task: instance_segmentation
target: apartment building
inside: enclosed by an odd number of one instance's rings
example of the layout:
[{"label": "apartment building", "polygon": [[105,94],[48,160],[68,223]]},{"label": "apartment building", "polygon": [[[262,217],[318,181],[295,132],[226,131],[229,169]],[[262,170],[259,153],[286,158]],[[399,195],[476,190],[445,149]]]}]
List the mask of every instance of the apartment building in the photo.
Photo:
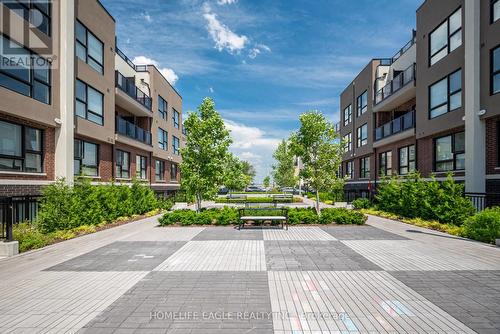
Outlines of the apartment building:
[{"label": "apartment building", "polygon": [[182,131],[182,98],[154,65],[136,65],[117,48],[115,31],[117,22],[98,0],[32,0],[28,1],[0,0],[0,25],[2,62],[0,66],[0,197],[34,195],[40,192],[41,187],[61,177],[71,183],[76,175],[86,177],[96,184],[114,181],[128,183],[134,178],[149,184],[157,193],[167,193],[179,189],[180,175],[178,166],[181,161],[179,150],[185,140]]},{"label": "apartment building", "polygon": [[451,172],[456,180],[465,183],[466,192],[475,199],[478,206],[500,204],[500,0],[427,0],[416,10],[417,26],[408,42],[390,58],[373,59],[346,88],[340,96],[340,114],[339,133],[346,143],[341,172],[347,178],[345,192],[348,199],[371,196],[382,177],[398,174],[403,176],[417,170],[426,178],[434,175],[439,181]]}]

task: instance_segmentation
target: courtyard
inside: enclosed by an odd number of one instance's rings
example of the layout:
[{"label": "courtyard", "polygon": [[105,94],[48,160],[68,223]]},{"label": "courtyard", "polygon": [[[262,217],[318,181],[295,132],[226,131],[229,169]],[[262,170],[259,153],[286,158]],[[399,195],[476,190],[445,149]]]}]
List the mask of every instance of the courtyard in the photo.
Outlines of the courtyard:
[{"label": "courtyard", "polygon": [[57,244],[0,261],[0,333],[274,333],[278,334],[321,333],[498,333],[500,329],[500,248],[380,218],[370,217],[366,226],[293,226],[288,231],[277,229],[247,229],[239,231],[231,227],[157,227],[157,216]]}]

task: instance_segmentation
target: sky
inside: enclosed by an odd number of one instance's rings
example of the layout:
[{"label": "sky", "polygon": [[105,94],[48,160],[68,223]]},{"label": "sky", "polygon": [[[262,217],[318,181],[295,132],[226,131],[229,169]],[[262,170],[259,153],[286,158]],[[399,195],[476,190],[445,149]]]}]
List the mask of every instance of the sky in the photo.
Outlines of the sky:
[{"label": "sky", "polygon": [[415,11],[423,0],[165,0],[100,0],[117,22],[118,47],[137,64],[154,63],[179,92],[183,98],[183,114],[196,110],[204,97],[212,97],[233,139],[232,152],[253,164],[257,170],[256,183],[261,182],[263,178],[271,173],[272,154],[278,143],[299,127],[298,117],[301,113],[311,110],[320,110],[332,122],[339,121],[339,94],[372,58],[389,58],[408,41],[415,26]]}]

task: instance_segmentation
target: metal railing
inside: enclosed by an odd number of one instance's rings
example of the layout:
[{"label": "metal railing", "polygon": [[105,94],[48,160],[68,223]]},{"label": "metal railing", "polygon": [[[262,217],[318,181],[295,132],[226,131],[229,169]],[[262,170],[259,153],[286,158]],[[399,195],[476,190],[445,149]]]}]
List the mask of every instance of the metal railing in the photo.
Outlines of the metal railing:
[{"label": "metal railing", "polygon": [[393,63],[396,61],[413,46],[416,42],[416,32],[417,31],[413,30],[411,40],[406,43],[391,59],[392,63]]},{"label": "metal railing", "polygon": [[115,71],[116,82],[116,86],[121,90],[151,111],[152,107],[152,99],[145,93],[138,88],[135,84],[135,78],[129,78],[122,75],[119,71]]},{"label": "metal railing", "polygon": [[466,192],[465,197],[469,198],[472,202],[477,211],[481,211],[489,207],[499,206],[500,204],[500,193],[494,193],[490,192],[486,193],[476,193]]},{"label": "metal railing", "polygon": [[374,101],[376,105],[381,102],[396,93],[397,91],[415,80],[416,64],[412,64],[406,69],[400,73],[389,82],[383,87],[375,93],[375,97]]},{"label": "metal railing", "polygon": [[147,131],[128,121],[120,117],[116,117],[116,132],[123,135],[146,144],[151,145],[152,141],[152,136],[151,132]]},{"label": "metal railing", "polygon": [[13,237],[12,228],[14,224],[25,221],[33,221],[37,216],[39,208],[39,196],[23,196],[18,197],[14,197],[0,198],[0,239],[7,241],[12,241]]},{"label": "metal railing", "polygon": [[116,54],[117,54],[130,66],[135,70],[135,65],[120,49],[116,48]]},{"label": "metal railing", "polygon": [[393,135],[415,127],[415,111],[413,110],[375,129],[375,141],[383,139]]}]

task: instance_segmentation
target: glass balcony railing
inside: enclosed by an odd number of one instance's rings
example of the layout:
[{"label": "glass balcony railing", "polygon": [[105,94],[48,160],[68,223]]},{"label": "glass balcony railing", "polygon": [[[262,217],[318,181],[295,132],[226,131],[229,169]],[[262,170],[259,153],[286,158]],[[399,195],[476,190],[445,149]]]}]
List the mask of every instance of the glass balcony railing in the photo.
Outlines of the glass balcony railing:
[{"label": "glass balcony railing", "polygon": [[377,141],[389,137],[393,135],[415,127],[415,111],[411,111],[379,127],[375,129],[375,141]]},{"label": "glass balcony railing", "polygon": [[392,58],[391,60],[393,64],[396,61],[413,46],[416,42],[416,32],[414,29],[413,31],[411,40],[406,43]]},{"label": "glass balcony railing", "polygon": [[147,131],[128,121],[120,117],[116,117],[116,131],[117,133],[146,144],[151,146],[152,140],[152,136],[151,132]]},{"label": "glass balcony railing", "polygon": [[375,105],[383,101],[394,94],[400,89],[410,83],[414,81],[415,79],[416,64],[413,64],[400,73],[389,82],[386,85],[376,92],[375,97]]},{"label": "glass balcony railing", "polygon": [[135,78],[129,78],[124,76],[119,72],[115,70],[116,78],[116,87],[123,91],[128,95],[133,98],[138,102],[151,111],[152,107],[152,99],[145,93],[135,86]]}]

